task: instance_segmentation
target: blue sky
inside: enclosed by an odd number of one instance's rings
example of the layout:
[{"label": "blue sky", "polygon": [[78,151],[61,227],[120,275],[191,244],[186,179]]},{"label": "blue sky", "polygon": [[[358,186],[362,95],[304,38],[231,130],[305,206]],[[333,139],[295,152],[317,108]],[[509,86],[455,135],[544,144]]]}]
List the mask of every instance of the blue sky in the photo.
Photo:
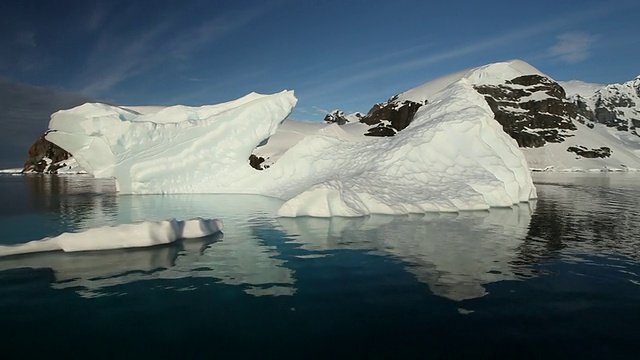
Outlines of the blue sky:
[{"label": "blue sky", "polygon": [[216,103],[233,99],[252,91],[271,93],[294,88],[299,101],[292,117],[299,120],[321,120],[327,111],[339,108],[348,112],[368,110],[372,104],[445,74],[493,62],[515,58],[524,59],[557,80],[577,79],[601,83],[625,82],[640,74],[639,1],[487,1],[360,0],[166,1],[121,0],[101,1],[51,1],[7,0],[0,5],[0,79],[82,93],[94,98],[119,104],[196,105]]}]

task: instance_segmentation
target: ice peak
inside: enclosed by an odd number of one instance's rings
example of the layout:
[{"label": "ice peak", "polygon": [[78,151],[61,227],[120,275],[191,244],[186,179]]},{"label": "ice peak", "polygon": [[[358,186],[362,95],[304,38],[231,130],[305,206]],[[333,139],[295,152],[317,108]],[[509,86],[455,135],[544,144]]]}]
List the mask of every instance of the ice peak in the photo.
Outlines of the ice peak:
[{"label": "ice peak", "polygon": [[549,77],[536,68],[524,61],[518,59],[494,63],[482,66],[469,70],[465,77],[474,85],[496,85],[519,76],[528,75],[540,75],[545,77]]},{"label": "ice peak", "polygon": [[450,85],[465,78],[471,85],[494,85],[501,84],[508,80],[525,75],[540,75],[548,78],[548,76],[523,60],[514,59],[506,61],[493,63],[465,70],[438,78],[400,94],[397,100],[408,100],[416,102],[423,102]]}]

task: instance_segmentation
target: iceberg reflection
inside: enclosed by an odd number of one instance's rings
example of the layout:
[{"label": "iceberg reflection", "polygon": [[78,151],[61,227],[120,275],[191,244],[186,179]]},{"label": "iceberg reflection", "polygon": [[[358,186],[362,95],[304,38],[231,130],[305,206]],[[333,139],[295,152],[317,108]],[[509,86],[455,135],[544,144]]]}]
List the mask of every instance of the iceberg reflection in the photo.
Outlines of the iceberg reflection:
[{"label": "iceberg reflection", "polygon": [[[78,193],[52,205],[46,189],[37,193],[32,200],[48,203],[60,212],[73,231],[97,224],[121,224],[143,220],[156,221],[168,218],[216,217],[225,222],[224,235],[182,241],[175,245],[144,249],[90,253],[50,253],[0,259],[0,271],[15,268],[51,268],[55,278],[51,286],[58,289],[72,288],[84,297],[117,294],[116,285],[142,280],[159,279],[209,278],[216,282],[241,287],[250,295],[294,295],[298,276],[290,259],[316,259],[329,251],[356,250],[397,259],[419,281],[427,284],[434,294],[455,300],[479,297],[486,294],[485,285],[497,281],[518,279],[531,276],[531,261],[523,261],[528,232],[536,202],[524,203],[508,208],[493,208],[488,211],[398,216],[375,215],[357,218],[276,218],[274,214],[282,204],[281,200],[251,195],[222,195],[116,196],[112,193],[100,194],[100,190],[90,187],[106,185],[80,179],[80,186],[70,177],[54,193],[69,193],[66,188],[84,189]],[[85,208],[92,211],[70,211]],[[57,231],[67,231],[66,227]]]},{"label": "iceberg reflection", "polygon": [[193,276],[207,276],[206,269],[193,267],[186,269],[178,265],[186,260],[191,263],[197,263],[196,259],[204,254],[205,249],[222,239],[222,233],[218,233],[198,239],[182,240],[169,245],[140,249],[131,249],[69,253],[61,252],[51,252],[14,256],[0,259],[0,271],[17,268],[49,269],[53,270],[54,281],[51,285],[54,289],[77,288],[77,293],[85,297],[95,297],[110,294],[104,288],[140,280],[171,278]]},{"label": "iceberg reflection", "polygon": [[10,244],[24,242],[69,231],[77,231],[97,226],[123,224],[144,220],[158,221],[173,217],[181,219],[214,214],[225,221],[224,242],[221,234],[210,237],[182,241],[174,245],[122,251],[67,253],[57,252],[0,258],[0,271],[18,268],[49,269],[53,271],[53,288],[74,288],[80,295],[90,297],[112,294],[118,290],[110,287],[136,281],[156,279],[177,279],[190,277],[209,278],[221,283],[242,286],[245,292],[255,295],[291,295],[295,293],[293,272],[284,266],[284,261],[275,257],[280,254],[253,233],[253,227],[263,223],[271,223],[270,227],[274,226],[273,212],[282,201],[261,196],[231,195],[119,196],[110,191],[103,191],[105,186],[110,190],[114,181],[97,180],[86,177],[24,177],[31,199],[38,210],[60,214],[52,219],[27,215],[7,219],[17,235],[3,242]]},{"label": "iceberg reflection", "polygon": [[531,274],[525,265],[517,268],[518,250],[526,237],[535,202],[506,208],[499,208],[478,212],[463,212],[456,214],[427,214],[423,216],[398,217],[390,216],[374,216],[359,219],[339,218],[324,219],[316,218],[279,218],[278,222],[288,234],[296,234],[293,240],[307,250],[318,251],[349,249],[369,250],[377,254],[394,257],[406,264],[406,270],[414,274],[419,281],[426,283],[434,294],[458,301],[487,295],[484,284],[498,281],[518,279]]}]

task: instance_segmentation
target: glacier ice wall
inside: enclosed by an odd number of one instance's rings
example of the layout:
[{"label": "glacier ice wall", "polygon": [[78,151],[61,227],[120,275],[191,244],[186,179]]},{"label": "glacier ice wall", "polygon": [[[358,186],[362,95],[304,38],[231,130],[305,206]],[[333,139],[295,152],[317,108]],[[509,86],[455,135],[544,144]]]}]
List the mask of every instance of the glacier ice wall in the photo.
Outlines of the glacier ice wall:
[{"label": "glacier ice wall", "polygon": [[250,94],[233,102],[197,108],[171,107],[148,115],[140,115],[128,110],[99,104],[86,104],[77,108],[56,113],[52,117],[48,139],[73,154],[87,171],[98,177],[115,177],[121,193],[251,193],[281,198],[286,201],[277,214],[281,216],[360,216],[373,213],[396,214],[487,209],[492,206],[509,206],[536,196],[525,159],[514,140],[504,133],[481,95],[474,90],[468,79],[462,78],[438,92],[418,112],[409,126],[394,137],[380,138],[356,137],[334,124],[307,135],[287,150],[267,169],[259,171],[250,167],[248,159],[253,150],[274,134],[297,102],[291,90],[269,95]]}]

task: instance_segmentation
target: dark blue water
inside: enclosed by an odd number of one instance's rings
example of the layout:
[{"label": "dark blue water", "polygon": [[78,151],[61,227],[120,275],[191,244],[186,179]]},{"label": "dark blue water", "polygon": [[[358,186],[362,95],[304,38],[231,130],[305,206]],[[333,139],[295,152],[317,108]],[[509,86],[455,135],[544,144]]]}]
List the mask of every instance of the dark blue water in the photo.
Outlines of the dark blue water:
[{"label": "dark blue water", "polygon": [[82,358],[508,358],[636,358],[640,317],[640,235],[639,224],[640,176],[629,174],[539,175],[535,175],[540,199],[530,204],[482,212],[401,217],[377,216],[354,219],[274,218],[279,200],[250,196],[195,195],[173,196],[117,196],[110,182],[74,177],[0,177],[1,200],[5,204],[0,215],[1,244],[17,243],[97,226],[167,218],[214,217],[225,221],[225,233],[149,249],[75,253],[56,252],[0,258],[0,343],[3,359],[65,357]]}]

